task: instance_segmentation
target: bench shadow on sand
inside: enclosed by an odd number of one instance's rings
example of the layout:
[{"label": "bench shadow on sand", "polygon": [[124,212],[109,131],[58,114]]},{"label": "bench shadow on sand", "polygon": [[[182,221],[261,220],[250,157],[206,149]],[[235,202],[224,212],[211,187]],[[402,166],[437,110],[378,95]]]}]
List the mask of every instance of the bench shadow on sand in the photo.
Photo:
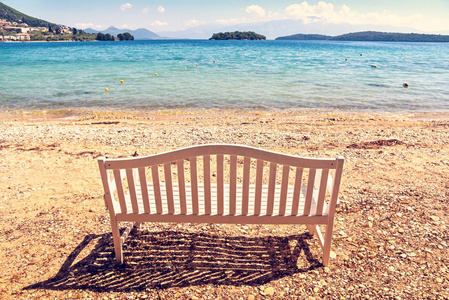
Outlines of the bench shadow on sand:
[{"label": "bench shadow on sand", "polygon": [[[274,237],[270,236],[258,238],[244,236],[228,237],[172,231],[151,232],[134,228],[124,247],[125,264],[119,265],[115,260],[111,234],[95,235],[87,235],[84,239],[69,256],[55,276],[45,281],[33,284],[23,289],[80,290],[89,290],[98,292],[119,291],[142,291],[153,288],[162,289],[209,284],[237,285],[259,285],[297,273],[305,272],[323,266],[310,252],[307,240],[313,238],[308,233],[283,237]],[[95,248],[85,257],[74,263],[78,255],[90,244]]]}]

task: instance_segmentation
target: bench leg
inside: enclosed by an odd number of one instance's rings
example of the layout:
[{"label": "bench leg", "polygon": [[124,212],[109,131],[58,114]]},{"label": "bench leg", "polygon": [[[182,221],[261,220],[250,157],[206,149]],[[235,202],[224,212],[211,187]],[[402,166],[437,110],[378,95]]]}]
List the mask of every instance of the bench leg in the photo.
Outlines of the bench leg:
[{"label": "bench leg", "polygon": [[306,225],[311,235],[317,235],[316,226],[318,225],[310,225],[308,224]]},{"label": "bench leg", "polygon": [[328,266],[329,264],[331,247],[333,230],[333,221],[332,224],[327,224],[326,226],[326,230],[324,238],[323,235],[318,225],[307,225],[307,227],[310,233],[316,235],[323,252],[322,261],[323,259],[323,264],[324,266]]},{"label": "bench leg", "polygon": [[307,227],[309,231],[311,234],[316,236],[320,245],[323,250],[324,247],[324,241],[323,236],[321,230],[318,225],[307,225]]},{"label": "bench leg", "polygon": [[134,222],[129,222],[127,227],[125,229],[121,237],[122,239],[122,245],[124,244],[130,233],[134,227],[135,226],[140,228],[140,223]]},{"label": "bench leg", "polygon": [[327,267],[329,264],[331,248],[333,233],[333,220],[331,220],[326,226],[326,230],[324,239],[323,252],[323,265]]},{"label": "bench leg", "polygon": [[128,237],[134,226],[140,228],[142,224],[137,222],[129,222],[128,225],[121,236],[120,237],[120,232],[118,224],[118,222],[112,222],[111,225],[114,244],[115,253],[116,255],[116,259],[118,263],[122,264],[124,260],[123,253],[123,245]]},{"label": "bench leg", "polygon": [[114,244],[115,256],[118,263],[122,264],[123,262],[123,253],[122,246],[123,242],[121,237],[117,221],[111,220],[112,234]]}]

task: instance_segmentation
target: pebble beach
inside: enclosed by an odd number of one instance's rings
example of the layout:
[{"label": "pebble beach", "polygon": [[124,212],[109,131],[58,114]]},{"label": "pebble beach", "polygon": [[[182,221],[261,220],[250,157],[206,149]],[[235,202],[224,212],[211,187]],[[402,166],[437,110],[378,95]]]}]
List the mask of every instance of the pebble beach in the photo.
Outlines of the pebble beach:
[{"label": "pebble beach", "polygon": [[[0,299],[376,299],[449,299],[449,216],[447,211],[449,195],[449,113],[379,113],[308,111],[215,109],[138,111],[132,112],[75,110],[3,111],[0,115]],[[340,195],[341,202],[336,217],[330,267],[321,266],[321,251],[317,239],[309,235],[305,226],[149,223],[134,231],[124,250],[127,257],[140,257],[122,266],[115,264],[108,212],[105,208],[97,158],[101,156],[116,157],[144,156],[189,146],[210,143],[240,144],[307,157],[345,157],[345,163]],[[191,254],[192,245],[203,245],[195,253],[200,259],[195,265],[181,265],[178,257]],[[245,261],[250,268],[225,267],[233,260]],[[266,247],[262,254],[250,253],[254,244]],[[207,253],[222,253],[218,258]]]}]

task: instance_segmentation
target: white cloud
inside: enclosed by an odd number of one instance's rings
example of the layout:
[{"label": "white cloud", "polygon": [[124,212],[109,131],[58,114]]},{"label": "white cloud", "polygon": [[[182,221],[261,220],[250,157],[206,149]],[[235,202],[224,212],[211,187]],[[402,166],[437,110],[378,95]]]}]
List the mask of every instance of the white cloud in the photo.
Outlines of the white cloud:
[{"label": "white cloud", "polygon": [[165,8],[163,6],[159,6],[157,9],[158,12],[160,13],[164,13],[165,12]]},{"label": "white cloud", "polygon": [[75,26],[77,28],[82,28],[80,29],[86,28],[90,28],[88,27],[92,28],[96,26],[92,23],[76,23]]},{"label": "white cloud", "polygon": [[376,25],[414,28],[428,32],[447,28],[447,21],[439,19],[427,19],[421,14],[401,15],[387,10],[383,10],[367,12],[361,12],[351,9],[348,5],[336,6],[330,2],[320,1],[315,4],[310,4],[306,1],[289,5],[283,10],[275,12],[267,11],[262,7],[258,5],[251,5],[241,9],[248,14],[247,17],[220,19],[215,20],[216,23],[224,25],[230,25],[247,23],[252,22],[263,22],[275,20],[282,20],[289,19],[300,20],[305,24],[315,23],[336,24],[367,25]]},{"label": "white cloud", "polygon": [[243,23],[256,22],[261,22],[273,20],[278,19],[283,19],[278,13],[266,12],[264,8],[258,5],[251,5],[241,10],[246,12],[250,17],[245,17],[225,19],[218,19],[214,21],[217,23],[227,25],[231,25]]},{"label": "white cloud", "polygon": [[107,26],[105,25],[101,25],[90,23],[76,23],[74,27],[82,29],[91,28],[99,30],[107,28]]},{"label": "white cloud", "polygon": [[142,13],[146,14],[147,13],[150,11],[149,7],[146,7],[142,9]]},{"label": "white cloud", "polygon": [[285,17],[293,19],[300,19],[305,23],[309,23],[321,21],[330,21],[330,19],[334,19],[334,15],[335,13],[333,4],[320,1],[315,5],[310,5],[305,1],[300,4],[293,4],[285,8]]},{"label": "white cloud", "polygon": [[246,8],[245,11],[253,17],[264,17],[265,15],[265,9],[258,5],[251,5]]},{"label": "white cloud", "polygon": [[424,16],[418,14],[403,16],[384,10],[380,12],[376,11],[365,13],[361,13],[352,9],[346,5],[343,5],[338,11],[332,3],[328,3],[321,1],[315,5],[311,5],[306,1],[299,4],[293,4],[285,8],[285,13],[284,18],[302,20],[304,24],[320,22],[334,24],[340,24],[344,23],[356,25],[377,25],[402,26],[408,26],[422,22]]},{"label": "white cloud", "polygon": [[448,29],[447,23],[448,25],[447,19],[443,18],[444,19],[434,18],[430,19],[426,19],[421,15],[419,15],[419,19],[417,15],[415,20],[410,21],[414,23],[409,25],[415,25],[419,24],[420,25],[415,28],[428,32],[436,33],[440,32],[443,34],[447,34],[447,27]]},{"label": "white cloud", "polygon": [[249,21],[245,18],[233,18],[229,19],[219,19],[215,20],[215,22],[221,24],[230,25],[242,23],[246,23]]},{"label": "white cloud", "polygon": [[151,26],[155,26],[159,27],[168,25],[168,24],[167,22],[156,20],[158,21],[153,22],[151,25]]},{"label": "white cloud", "polygon": [[129,3],[128,3],[121,5],[120,8],[123,12],[124,11],[133,7],[133,5]]},{"label": "white cloud", "polygon": [[136,27],[136,25],[133,25],[123,24],[119,27],[122,29],[131,29]]},{"label": "white cloud", "polygon": [[192,19],[193,20],[186,21],[184,24],[187,26],[196,26],[204,24],[207,24],[204,22],[200,21]]}]

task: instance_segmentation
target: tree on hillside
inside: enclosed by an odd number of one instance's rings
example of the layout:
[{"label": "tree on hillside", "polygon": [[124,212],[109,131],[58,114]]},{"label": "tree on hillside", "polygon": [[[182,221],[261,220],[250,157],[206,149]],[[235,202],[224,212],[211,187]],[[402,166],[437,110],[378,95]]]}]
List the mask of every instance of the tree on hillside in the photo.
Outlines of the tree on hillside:
[{"label": "tree on hillside", "polygon": [[104,38],[104,34],[100,32],[97,34],[96,40],[102,41],[106,38]]},{"label": "tree on hillside", "polygon": [[100,32],[100,33],[97,34],[96,40],[103,41],[115,41],[115,37],[108,33],[106,34],[104,34]]},{"label": "tree on hillside", "polygon": [[123,33],[117,35],[117,36],[121,42],[122,41],[125,40],[125,41],[128,40],[134,40],[134,35],[133,37],[130,33],[126,32],[125,33],[121,34]]},{"label": "tree on hillside", "polygon": [[266,40],[266,37],[260,34],[251,31],[249,32],[244,32],[236,31],[234,32],[214,33],[210,40]]}]

